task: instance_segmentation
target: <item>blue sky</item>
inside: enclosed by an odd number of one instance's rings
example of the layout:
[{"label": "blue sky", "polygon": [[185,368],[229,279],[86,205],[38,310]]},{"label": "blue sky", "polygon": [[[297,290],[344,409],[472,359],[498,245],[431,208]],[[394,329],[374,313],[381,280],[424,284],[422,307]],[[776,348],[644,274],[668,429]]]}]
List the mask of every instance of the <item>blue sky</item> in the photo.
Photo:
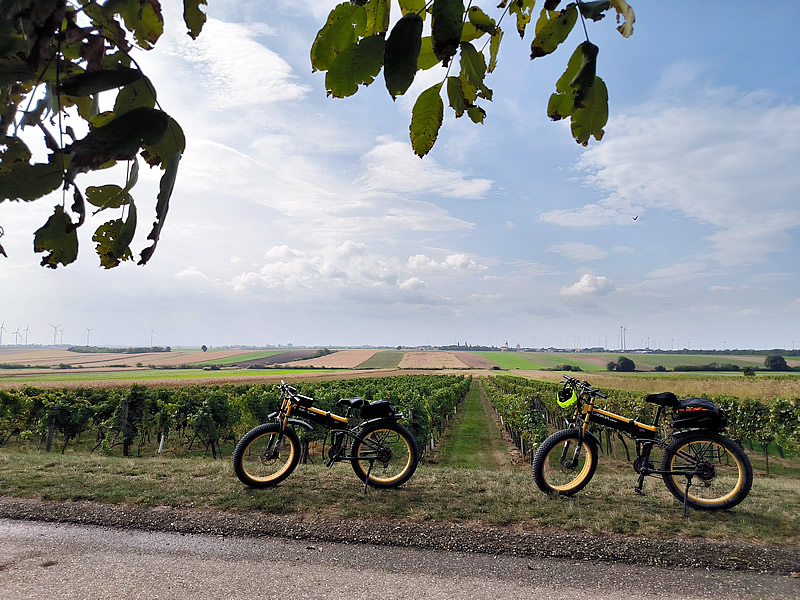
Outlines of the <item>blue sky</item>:
[{"label": "blue sky", "polygon": [[[589,25],[590,39],[599,46],[598,72],[609,88],[610,118],[603,141],[584,148],[572,142],[567,124],[546,117],[547,100],[582,34],[577,30],[553,56],[528,60],[532,30],[520,41],[508,23],[497,69],[486,81],[495,93],[482,126],[447,113],[435,148],[423,161],[411,154],[408,138],[410,110],[417,93],[444,77],[437,68],[420,75],[407,96],[391,101],[380,79],[350,99],[326,99],[323,74],[310,72],[309,47],[335,1],[209,1],[209,23],[195,43],[182,31],[178,1],[164,1],[168,30],[154,51],[136,57],[158,89],[160,104],[183,124],[188,143],[159,249],[146,268],[127,263],[109,272],[99,267],[90,237],[101,216],[82,231],[79,262],[56,272],[39,268],[31,234],[48,217],[56,200],[0,206],[7,259],[0,259],[0,321],[4,321],[3,344],[14,343],[13,330],[29,327],[29,343],[53,343],[53,325],[62,324],[64,343],[163,345],[361,345],[476,344],[619,348],[620,327],[626,328],[626,347],[681,348],[789,348],[800,345],[800,173],[799,41],[791,19],[793,3],[781,0],[760,11],[745,3],[632,3],[637,18],[631,39],[620,37],[611,18]],[[132,245],[137,254],[144,246],[159,176],[143,172],[135,192],[142,233]]]}]

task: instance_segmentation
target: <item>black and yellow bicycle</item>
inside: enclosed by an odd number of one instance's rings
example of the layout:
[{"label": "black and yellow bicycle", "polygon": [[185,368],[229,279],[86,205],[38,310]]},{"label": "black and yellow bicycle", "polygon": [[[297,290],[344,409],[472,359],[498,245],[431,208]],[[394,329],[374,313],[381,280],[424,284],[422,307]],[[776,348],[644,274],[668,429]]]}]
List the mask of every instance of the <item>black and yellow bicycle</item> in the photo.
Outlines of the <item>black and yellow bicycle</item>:
[{"label": "black and yellow bicycle", "polygon": [[[558,404],[563,408],[575,407],[569,427],[550,435],[537,450],[532,463],[534,479],[539,489],[547,493],[568,496],[574,495],[589,483],[597,468],[600,440],[589,430],[592,424],[616,430],[634,440],[636,450],[633,468],[639,476],[635,492],[644,496],[643,485],[645,476],[660,476],[669,491],[684,504],[684,514],[688,507],[704,510],[724,510],[736,506],[747,497],[753,483],[753,472],[749,459],[739,444],[722,434],[727,425],[726,415],[707,399],[699,398],[680,400],[671,392],[647,395],[645,400],[656,405],[653,424],[641,423],[595,406],[595,399],[608,397],[585,382],[565,375],[566,381],[558,393]],[[668,410],[672,413],[672,433],[662,439],[657,436],[662,417]],[[662,451],[660,467],[656,469],[651,457],[654,447]]]},{"label": "black and yellow bicycle", "polygon": [[[400,486],[413,476],[419,461],[419,449],[413,434],[398,422],[403,417],[388,400],[368,402],[361,398],[345,398],[337,401],[338,405],[346,408],[346,414],[342,416],[315,407],[313,398],[299,394],[295,388],[280,381],[280,409],[269,416],[272,422],[259,425],[244,435],[237,444],[233,454],[234,471],[239,480],[250,487],[263,488],[276,485],[287,478],[297,466],[301,455],[301,443],[295,428],[314,431],[309,421],[329,428],[330,443],[325,464],[330,467],[337,462],[350,462],[355,473],[364,483],[365,487],[388,488]],[[358,423],[352,427],[346,427],[356,415]]]}]

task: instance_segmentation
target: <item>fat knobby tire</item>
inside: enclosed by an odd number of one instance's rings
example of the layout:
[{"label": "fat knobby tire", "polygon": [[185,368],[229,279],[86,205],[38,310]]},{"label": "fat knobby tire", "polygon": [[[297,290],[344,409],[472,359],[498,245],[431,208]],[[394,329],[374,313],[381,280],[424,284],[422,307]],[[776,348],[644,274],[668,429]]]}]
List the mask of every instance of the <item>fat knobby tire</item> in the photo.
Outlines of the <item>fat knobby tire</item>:
[{"label": "fat knobby tire", "polygon": [[[236,447],[233,454],[233,463],[234,471],[239,480],[246,485],[256,488],[263,488],[275,486],[289,476],[297,466],[300,458],[300,443],[297,435],[290,427],[284,430],[281,442],[281,450],[277,459],[271,460],[263,457],[264,448],[260,446],[259,442],[265,442],[279,434],[280,428],[279,424],[270,423],[257,426],[242,437]],[[262,466],[265,467],[262,473]]]},{"label": "fat knobby tire", "polygon": [[560,459],[566,447],[565,460],[570,460],[574,457],[574,453],[580,438],[580,433],[578,429],[566,429],[554,433],[545,440],[537,450],[532,463],[532,471],[535,483],[540,490],[546,493],[567,496],[574,495],[586,486],[594,475],[597,466],[598,456],[598,447],[592,438],[587,437],[583,439],[580,456],[583,460],[582,464],[578,464],[574,469],[563,466]]}]

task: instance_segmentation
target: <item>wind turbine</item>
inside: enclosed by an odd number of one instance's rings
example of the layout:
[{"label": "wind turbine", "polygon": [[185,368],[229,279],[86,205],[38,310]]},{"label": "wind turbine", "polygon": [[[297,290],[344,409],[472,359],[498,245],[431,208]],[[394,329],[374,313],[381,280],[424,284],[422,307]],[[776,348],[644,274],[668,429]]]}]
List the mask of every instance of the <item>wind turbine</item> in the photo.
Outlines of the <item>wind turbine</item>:
[{"label": "wind turbine", "polygon": [[89,344],[89,333],[94,329],[92,328],[88,328],[88,327],[86,328],[87,332],[87,338],[86,345],[88,348]]},{"label": "wind turbine", "polygon": [[27,347],[28,343],[28,333],[30,333],[29,326],[28,324],[25,329],[23,331],[25,334],[25,344]]},{"label": "wind turbine", "polygon": [[62,324],[56,325],[49,324],[49,326],[53,327],[54,329],[54,339],[53,344],[55,347],[56,343],[58,329],[61,325]]},{"label": "wind turbine", "polygon": [[151,328],[151,341],[150,346],[152,350],[153,347],[153,335],[157,333],[156,331]]},{"label": "wind turbine", "polygon": [[2,334],[5,330],[6,333],[8,333],[8,329],[7,331],[4,326],[4,320],[1,325],[0,323],[0,346],[2,346]]},{"label": "wind turbine", "polygon": [[19,341],[19,336],[20,338],[22,334],[19,331],[19,325],[14,333],[15,337],[15,345],[18,345]]},{"label": "wind turbine", "polygon": [[59,331],[61,335],[60,340],[61,345],[63,345],[63,338],[64,328],[61,328]]}]

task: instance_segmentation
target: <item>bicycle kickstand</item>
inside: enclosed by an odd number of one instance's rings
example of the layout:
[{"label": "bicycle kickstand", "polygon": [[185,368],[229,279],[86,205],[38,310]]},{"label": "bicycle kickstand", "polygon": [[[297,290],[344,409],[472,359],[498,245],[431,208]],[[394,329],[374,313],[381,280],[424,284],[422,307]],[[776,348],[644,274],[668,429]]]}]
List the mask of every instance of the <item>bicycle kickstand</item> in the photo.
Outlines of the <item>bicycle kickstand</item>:
[{"label": "bicycle kickstand", "polygon": [[370,479],[372,469],[374,464],[374,460],[370,460],[369,462],[370,464],[365,480],[364,493],[366,496],[367,492],[368,486]]},{"label": "bicycle kickstand", "polygon": [[684,494],[683,505],[683,516],[686,517],[688,516],[688,506],[687,502],[688,500],[689,488],[691,487],[693,474],[686,474],[687,482]]}]

